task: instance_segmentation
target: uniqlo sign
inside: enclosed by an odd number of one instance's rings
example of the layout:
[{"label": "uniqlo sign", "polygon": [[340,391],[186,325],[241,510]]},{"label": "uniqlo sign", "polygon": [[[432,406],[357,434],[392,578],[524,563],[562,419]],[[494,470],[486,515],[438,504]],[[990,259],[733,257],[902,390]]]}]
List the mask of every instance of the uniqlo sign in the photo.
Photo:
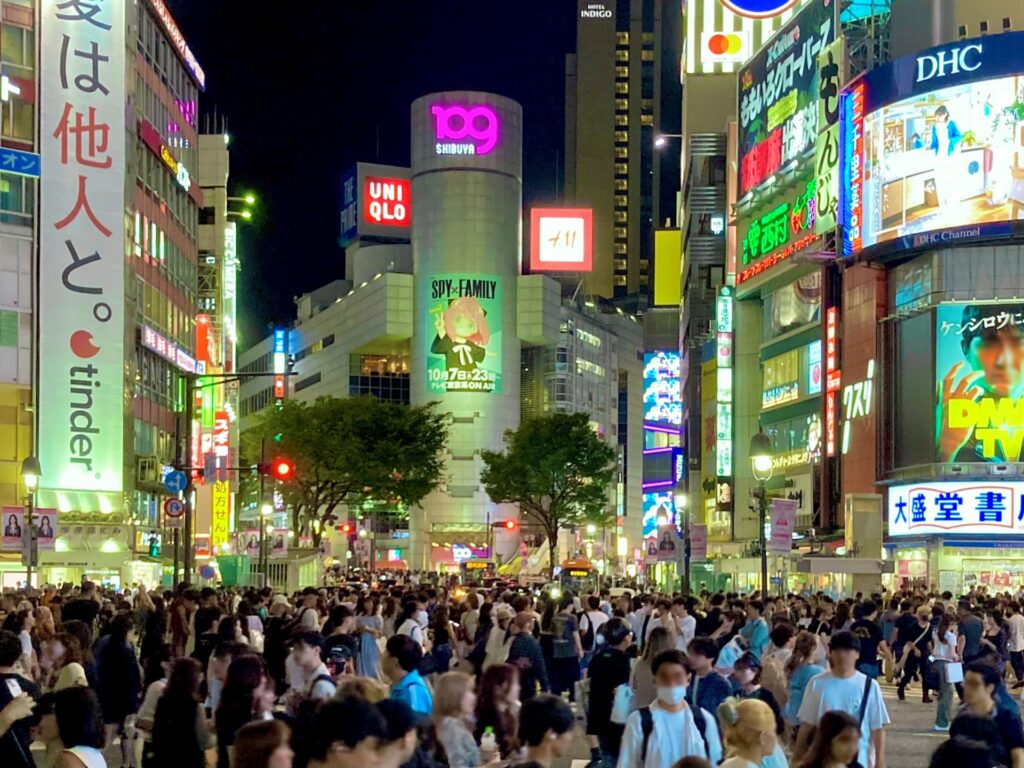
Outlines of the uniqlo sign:
[{"label": "uniqlo sign", "polygon": [[124,0],[110,0],[100,3],[45,2],[40,4],[40,124],[39,291],[39,371],[38,412],[44,415],[38,441],[42,488],[122,493],[124,431],[125,187],[126,24]]},{"label": "uniqlo sign", "polygon": [[367,176],[365,180],[363,202],[362,206],[365,223],[385,226],[406,227],[410,226],[411,212],[410,197],[410,183],[408,179]]},{"label": "uniqlo sign", "polygon": [[536,208],[531,210],[531,239],[530,272],[591,272],[593,267],[592,239],[593,223],[593,209]]}]

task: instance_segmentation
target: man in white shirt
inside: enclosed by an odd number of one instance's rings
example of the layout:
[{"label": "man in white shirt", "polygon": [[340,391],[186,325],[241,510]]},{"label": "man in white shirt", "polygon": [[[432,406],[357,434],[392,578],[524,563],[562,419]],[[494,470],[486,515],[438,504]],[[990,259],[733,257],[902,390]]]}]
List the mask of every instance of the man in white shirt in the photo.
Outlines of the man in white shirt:
[{"label": "man in white shirt", "polygon": [[685,652],[690,642],[696,634],[696,618],[691,615],[687,598],[677,597],[672,601],[671,613],[674,618],[676,626],[676,649]]},{"label": "man in white shirt", "polygon": [[839,710],[846,712],[859,722],[861,734],[858,762],[866,768],[886,768],[885,741],[885,727],[890,721],[878,683],[855,669],[860,653],[860,640],[849,631],[834,633],[829,642],[829,670],[812,678],[807,684],[798,716],[801,723],[794,754],[805,754],[814,729],[826,711]]},{"label": "man in white shirt", "polygon": [[673,649],[658,654],[651,664],[657,688],[657,699],[653,704],[630,714],[625,724],[623,738],[616,768],[663,768],[674,765],[682,758],[692,756],[702,758],[717,766],[722,758],[722,747],[715,717],[705,710],[691,708],[685,699],[691,675],[685,655],[681,652]]},{"label": "man in white shirt", "polygon": [[1013,687],[1017,689],[1024,687],[1024,616],[1021,611],[1021,604],[1017,601],[1012,601],[1009,605],[1010,615],[1007,622],[1009,628],[1008,647],[1011,665],[1016,678],[1016,682]]},{"label": "man in white shirt", "polygon": [[584,655],[581,665],[581,669],[586,669],[598,645],[598,636],[602,627],[609,620],[609,616],[600,610],[600,599],[596,596],[592,595],[587,598],[588,609],[579,619],[579,632]]},{"label": "man in white shirt", "polygon": [[315,588],[307,587],[303,592],[302,600],[299,609],[299,628],[304,631],[319,631],[320,627],[319,613],[317,609],[318,594]]},{"label": "man in white shirt", "polygon": [[333,676],[323,662],[321,656],[324,640],[319,632],[302,632],[296,639],[291,653],[304,675],[304,684],[299,693],[291,698],[292,710],[300,699],[328,700],[335,696],[337,689]]}]

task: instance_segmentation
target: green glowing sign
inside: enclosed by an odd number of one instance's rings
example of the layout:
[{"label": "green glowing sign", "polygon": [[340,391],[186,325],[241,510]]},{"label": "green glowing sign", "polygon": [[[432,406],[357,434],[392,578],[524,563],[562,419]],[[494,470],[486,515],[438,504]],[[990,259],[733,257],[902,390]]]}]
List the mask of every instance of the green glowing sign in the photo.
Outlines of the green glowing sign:
[{"label": "green glowing sign", "polygon": [[739,227],[742,245],[742,263],[746,265],[758,260],[789,244],[794,237],[813,230],[815,221],[815,197],[817,186],[817,179],[811,179],[787,192],[782,202],[773,201],[770,209],[745,221],[741,220]]}]

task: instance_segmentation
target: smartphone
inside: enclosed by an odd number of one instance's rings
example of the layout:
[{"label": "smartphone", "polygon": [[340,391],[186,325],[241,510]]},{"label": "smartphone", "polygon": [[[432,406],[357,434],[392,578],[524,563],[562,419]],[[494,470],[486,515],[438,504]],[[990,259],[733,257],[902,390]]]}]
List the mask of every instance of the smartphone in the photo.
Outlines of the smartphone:
[{"label": "smartphone", "polygon": [[7,687],[12,698],[18,698],[23,692],[17,680],[8,677],[6,680]]}]

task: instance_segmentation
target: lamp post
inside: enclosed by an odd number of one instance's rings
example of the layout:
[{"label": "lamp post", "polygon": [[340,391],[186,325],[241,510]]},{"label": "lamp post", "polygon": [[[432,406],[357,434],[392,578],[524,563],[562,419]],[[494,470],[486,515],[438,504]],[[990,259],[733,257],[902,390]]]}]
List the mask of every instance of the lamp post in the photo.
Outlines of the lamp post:
[{"label": "lamp post", "polygon": [[759,527],[759,532],[761,567],[761,601],[767,601],[768,593],[768,582],[767,545],[765,531],[767,512],[767,503],[765,482],[772,477],[772,467],[771,444],[767,435],[760,428],[758,432],[752,436],[750,444],[750,457],[754,479],[758,481]]},{"label": "lamp post", "polygon": [[[683,525],[683,567],[681,587],[684,596],[689,595],[691,591],[690,564],[691,558],[690,533],[690,513],[688,505],[688,498],[685,490],[677,488],[674,497],[676,512],[676,526]],[[682,524],[679,518],[682,511]]]},{"label": "lamp post", "polygon": [[22,463],[21,472],[26,491],[25,507],[26,511],[23,537],[27,537],[26,546],[23,546],[23,562],[26,566],[27,572],[26,586],[31,588],[32,568],[37,565],[38,557],[38,548],[37,533],[34,521],[35,511],[35,493],[38,487],[41,470],[39,460],[34,456],[28,456]]},{"label": "lamp post", "polygon": [[262,502],[260,509],[260,569],[263,575],[263,588],[269,585],[269,554],[267,544],[267,535],[273,533],[273,527],[267,522],[271,517],[273,510],[273,506],[268,502]]},{"label": "lamp post", "polygon": [[681,139],[683,138],[682,134],[664,134],[658,134],[654,139],[654,146],[656,149],[660,149],[666,146],[668,142],[668,139]]}]

